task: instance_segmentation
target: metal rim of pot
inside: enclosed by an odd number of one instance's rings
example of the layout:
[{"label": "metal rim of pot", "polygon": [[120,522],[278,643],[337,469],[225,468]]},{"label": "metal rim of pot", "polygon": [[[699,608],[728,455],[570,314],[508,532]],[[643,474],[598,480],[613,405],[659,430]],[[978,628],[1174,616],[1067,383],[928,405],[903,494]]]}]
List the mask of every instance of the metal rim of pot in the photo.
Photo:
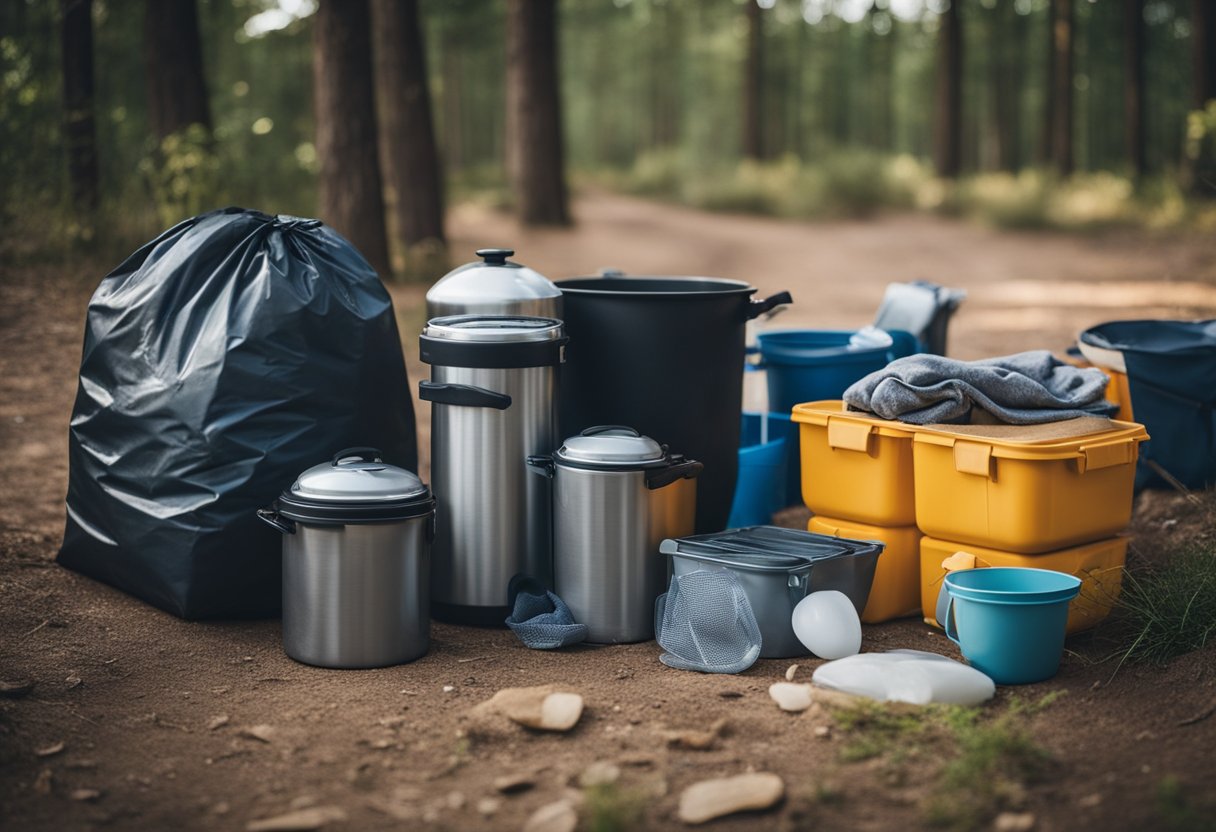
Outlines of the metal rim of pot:
[{"label": "metal rim of pot", "polygon": [[[526,463],[533,472],[552,478],[557,467],[610,473],[645,472],[646,487],[652,490],[664,487],[680,479],[695,479],[705,467],[699,461],[685,459],[682,455],[669,453],[668,448],[630,427],[618,425],[600,425],[585,429],[576,436],[567,438],[559,449],[552,454],[527,456]],[[633,447],[633,453],[625,451],[629,446]]]}]

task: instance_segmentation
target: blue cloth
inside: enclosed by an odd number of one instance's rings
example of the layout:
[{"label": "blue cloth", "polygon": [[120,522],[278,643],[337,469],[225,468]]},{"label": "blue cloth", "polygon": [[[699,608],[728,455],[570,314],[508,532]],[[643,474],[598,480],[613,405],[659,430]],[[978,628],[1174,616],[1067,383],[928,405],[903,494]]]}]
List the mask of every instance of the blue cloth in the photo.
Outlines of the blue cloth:
[{"label": "blue cloth", "polygon": [[556,649],[585,641],[589,632],[587,625],[576,623],[567,605],[556,595],[531,578],[517,578],[512,580],[509,592],[512,597],[512,614],[504,621],[525,646],[534,649]]}]

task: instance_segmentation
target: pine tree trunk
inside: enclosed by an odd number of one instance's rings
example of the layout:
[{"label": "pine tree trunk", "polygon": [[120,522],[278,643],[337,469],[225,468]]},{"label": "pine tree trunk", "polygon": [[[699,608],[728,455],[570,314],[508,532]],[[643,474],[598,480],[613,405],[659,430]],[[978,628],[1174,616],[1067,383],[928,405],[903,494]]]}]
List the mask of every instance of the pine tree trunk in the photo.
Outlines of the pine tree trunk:
[{"label": "pine tree trunk", "polygon": [[742,149],[744,157],[754,159],[764,158],[763,132],[763,19],[758,0],[746,0],[747,30],[747,47],[744,72],[743,93],[743,122]]},{"label": "pine tree trunk", "polygon": [[61,0],[62,23],[61,27],[64,121],[64,131],[71,198],[76,209],[83,213],[92,213],[98,206],[98,169],[94,109],[94,76],[92,22],[92,0]]},{"label": "pine tree trunk", "polygon": [[1069,176],[1074,170],[1073,145],[1073,55],[1074,21],[1072,0],[1052,0],[1052,13],[1053,77],[1051,82],[1053,107],[1052,124],[1052,161],[1060,176]]},{"label": "pine tree trunk", "polygon": [[432,250],[424,259],[429,260],[443,248],[445,239],[443,223],[443,175],[436,145],[427,77],[423,35],[419,20],[417,0],[373,0],[376,72],[381,106],[378,110],[385,178],[395,196],[393,209],[394,233],[406,256],[407,274],[420,271],[413,268],[415,247],[421,245]]},{"label": "pine tree trunk", "polygon": [[993,122],[996,141],[996,160],[998,169],[1016,172],[1020,166],[1019,142],[1020,136],[1020,88],[1019,81],[1021,70],[1018,50],[1010,44],[1021,44],[1023,16],[1016,13],[1013,0],[997,0],[997,5],[990,15],[989,39],[991,80],[993,91]]},{"label": "pine tree trunk", "polygon": [[1133,174],[1138,179],[1147,171],[1144,121],[1144,67],[1145,27],[1143,13],[1143,0],[1124,0],[1124,46],[1125,52],[1124,105],[1125,135],[1127,159]]},{"label": "pine tree trunk", "polygon": [[149,121],[153,134],[161,140],[196,123],[210,131],[212,125],[195,0],[147,0],[144,31],[144,44]]},{"label": "pine tree trunk", "polygon": [[319,185],[319,205],[321,218],[350,240],[385,279],[391,275],[386,236],[380,167],[378,163],[369,6],[367,0],[321,0],[313,25],[313,71],[316,148],[320,164]]},{"label": "pine tree trunk", "polygon": [[1054,43],[1054,21],[1055,15],[1054,0],[1050,1],[1046,11],[1046,26],[1045,73],[1042,87],[1044,92],[1044,101],[1042,113],[1041,128],[1037,150],[1037,160],[1040,166],[1049,167],[1053,160],[1053,144],[1055,107],[1054,94],[1056,55]]},{"label": "pine tree trunk", "polygon": [[939,27],[936,78],[935,125],[935,164],[938,175],[954,179],[961,172],[962,116],[962,31],[958,8],[960,0],[952,0],[942,14]]},{"label": "pine tree trunk", "polygon": [[557,19],[556,0],[509,0],[507,7],[507,71],[506,92],[508,169],[513,183],[520,221],[526,225],[566,225],[570,223],[567,188],[564,176],[564,158],[557,56]]},{"label": "pine tree trunk", "polygon": [[1191,39],[1192,37],[1193,98],[1192,105],[1195,110],[1203,109],[1210,100],[1216,98],[1216,4],[1210,0],[1192,0]]},{"label": "pine tree trunk", "polygon": [[449,21],[443,28],[441,38],[442,92],[441,96],[442,116],[442,144],[444,148],[444,160],[451,171],[459,171],[465,167],[466,157],[464,145],[463,100],[463,63],[460,48],[460,39]]}]

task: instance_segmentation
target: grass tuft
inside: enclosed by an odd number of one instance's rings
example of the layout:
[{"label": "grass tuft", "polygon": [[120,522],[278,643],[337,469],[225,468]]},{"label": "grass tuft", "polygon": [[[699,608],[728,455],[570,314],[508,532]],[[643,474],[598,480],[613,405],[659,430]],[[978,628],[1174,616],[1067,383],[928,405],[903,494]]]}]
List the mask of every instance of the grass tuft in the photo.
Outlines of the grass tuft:
[{"label": "grass tuft", "polygon": [[1164,566],[1136,573],[1130,572],[1125,575],[1122,594],[1118,602],[1127,631],[1123,647],[1115,654],[1120,656],[1120,667],[1125,661],[1163,663],[1173,658],[1202,648],[1216,638],[1216,547],[1209,543],[1180,550]]},{"label": "grass tuft", "polygon": [[583,807],[584,824],[579,827],[589,832],[626,832],[639,828],[646,803],[645,795],[623,789],[615,783],[608,783],[591,786],[584,791],[585,800]]}]

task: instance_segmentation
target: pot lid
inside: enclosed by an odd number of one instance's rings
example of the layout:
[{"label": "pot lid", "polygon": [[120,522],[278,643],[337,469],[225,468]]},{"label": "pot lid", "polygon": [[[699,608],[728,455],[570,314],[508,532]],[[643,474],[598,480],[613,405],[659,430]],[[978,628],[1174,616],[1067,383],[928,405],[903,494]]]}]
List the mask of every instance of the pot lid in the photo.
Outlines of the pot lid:
[{"label": "pot lid", "polygon": [[314,466],[301,473],[288,492],[292,502],[311,503],[399,503],[406,501],[429,499],[429,491],[416,474],[383,461],[379,450],[372,448],[350,448],[337,452],[331,461]]},{"label": "pot lid", "polygon": [[493,343],[516,342],[538,342],[556,340],[563,336],[563,326],[560,320],[549,318],[518,316],[459,315],[434,318],[428,321],[422,335],[432,338],[454,341]]},{"label": "pot lid", "polygon": [[465,264],[444,275],[426,294],[427,301],[433,303],[480,303],[561,297],[561,291],[548,279],[533,269],[507,259],[515,254],[513,249],[478,249],[476,253],[482,260]]},{"label": "pot lid", "polygon": [[588,428],[578,435],[566,439],[555,455],[558,460],[586,465],[610,467],[641,466],[662,462],[667,458],[666,449],[654,440],[629,427],[609,425]]}]

